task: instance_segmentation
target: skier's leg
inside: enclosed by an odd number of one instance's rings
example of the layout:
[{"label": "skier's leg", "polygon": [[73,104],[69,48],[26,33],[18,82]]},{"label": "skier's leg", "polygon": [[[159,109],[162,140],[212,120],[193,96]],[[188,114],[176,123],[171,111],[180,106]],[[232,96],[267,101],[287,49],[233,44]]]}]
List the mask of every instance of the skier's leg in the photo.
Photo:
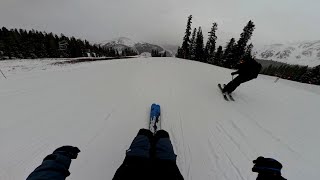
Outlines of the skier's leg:
[{"label": "skier's leg", "polygon": [[238,76],[235,78],[229,83],[225,86],[224,91],[225,92],[232,93],[243,81],[244,83],[243,77],[239,75],[240,76]]},{"label": "skier's leg", "polygon": [[153,137],[153,135],[151,131],[146,129],[140,129],[137,135],[134,139],[126,153],[126,156],[131,156],[140,157],[149,158],[150,156],[151,141]]},{"label": "skier's leg", "polygon": [[155,144],[155,154],[154,165],[156,170],[162,173],[156,174],[154,178],[152,179],[159,180],[164,180],[162,179],[171,180],[183,180],[183,176],[182,176],[178,167],[176,163],[176,156],[174,152],[172,144],[170,140],[169,134],[165,131],[164,130],[160,130],[156,133],[154,142]]},{"label": "skier's leg", "polygon": [[231,89],[234,85],[234,80],[236,79],[234,79],[228,83],[223,89],[224,94],[226,92],[230,92],[230,87]]},{"label": "skier's leg", "polygon": [[146,180],[150,178],[151,168],[151,164],[150,153],[151,143],[150,143],[153,137],[153,136],[152,132],[146,129],[140,129],[137,135],[134,139],[130,146],[131,147],[127,150],[125,159],[121,166],[118,168],[113,178],[113,180],[122,180],[133,179]]},{"label": "skier's leg", "polygon": [[173,147],[171,143],[171,141],[169,135],[166,131],[162,130],[159,130],[155,135],[155,157],[158,159],[169,160],[176,161],[176,156],[174,153]]}]

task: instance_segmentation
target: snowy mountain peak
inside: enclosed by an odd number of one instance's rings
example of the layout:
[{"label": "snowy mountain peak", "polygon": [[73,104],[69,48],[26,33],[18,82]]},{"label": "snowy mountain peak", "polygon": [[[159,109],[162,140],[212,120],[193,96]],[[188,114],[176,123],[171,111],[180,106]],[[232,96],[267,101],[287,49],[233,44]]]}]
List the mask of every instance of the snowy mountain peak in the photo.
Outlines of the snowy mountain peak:
[{"label": "snowy mountain peak", "polygon": [[320,40],[316,40],[318,41],[307,41],[298,43],[278,44],[267,45],[259,49],[255,50],[255,54],[258,59],[273,60],[291,64],[296,64],[312,66],[316,66],[320,64]]},{"label": "snowy mountain peak", "polygon": [[118,37],[120,38],[115,38],[111,40],[104,41],[100,43],[99,44],[103,46],[111,46],[120,45],[128,47],[132,47],[138,42],[136,42],[129,38],[125,37]]},{"label": "snowy mountain peak", "polygon": [[136,43],[136,42],[129,38],[125,37],[120,37],[115,39],[114,39],[110,42],[114,42],[116,44],[120,44],[125,45],[131,47],[133,47]]},{"label": "snowy mountain peak", "polygon": [[172,56],[173,53],[170,51],[166,50],[162,47],[158,45],[153,44],[140,41],[135,41],[129,38],[125,37],[121,37],[108,41],[106,41],[99,44],[106,48],[110,48],[111,47],[119,51],[121,51],[126,48],[130,48],[140,54],[146,52],[151,53],[153,49],[154,50],[159,50],[157,51],[164,53],[165,51],[167,56]]}]

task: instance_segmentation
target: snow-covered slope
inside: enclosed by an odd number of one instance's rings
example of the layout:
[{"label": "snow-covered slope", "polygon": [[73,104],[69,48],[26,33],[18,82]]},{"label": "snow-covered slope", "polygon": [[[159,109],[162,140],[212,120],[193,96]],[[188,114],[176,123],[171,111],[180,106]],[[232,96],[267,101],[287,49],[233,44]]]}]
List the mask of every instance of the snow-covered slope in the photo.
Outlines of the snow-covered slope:
[{"label": "snow-covered slope", "polygon": [[264,46],[262,48],[258,48],[254,51],[256,51],[256,57],[260,59],[271,60],[273,60],[287,63],[292,64],[298,64],[302,65],[315,66],[320,65],[320,41],[311,41],[307,42],[298,43],[284,44],[276,44]]},{"label": "snow-covered slope", "polygon": [[[169,58],[139,58],[137,59],[104,61],[61,66],[51,66],[46,70],[41,70],[46,66],[37,66],[32,71],[9,73],[4,69],[9,79],[0,78],[0,131],[1,135],[0,162],[0,179],[25,179],[29,173],[41,163],[43,158],[57,147],[68,144],[78,146],[81,150],[78,158],[72,162],[69,180],[111,179],[124,158],[125,152],[139,129],[147,126],[150,104],[156,102],[162,105],[162,127],[169,132],[177,155],[177,163],[186,180],[255,180],[256,174],[251,172],[252,160],[261,155],[278,159],[283,165],[283,175],[290,180],[317,179],[320,165],[319,123],[320,87],[282,80],[274,84],[274,77],[262,76],[239,87],[234,94],[235,102],[225,102],[217,87],[217,83],[230,81],[230,70],[192,61]],[[2,68],[5,62],[0,62]]]}]

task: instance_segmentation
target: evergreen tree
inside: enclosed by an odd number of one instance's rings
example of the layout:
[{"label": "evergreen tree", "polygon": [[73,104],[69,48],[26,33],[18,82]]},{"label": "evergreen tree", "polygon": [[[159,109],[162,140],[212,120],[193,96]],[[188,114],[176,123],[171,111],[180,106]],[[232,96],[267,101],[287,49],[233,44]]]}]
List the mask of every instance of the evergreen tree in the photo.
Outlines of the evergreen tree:
[{"label": "evergreen tree", "polygon": [[194,60],[195,58],[195,54],[196,40],[197,30],[198,29],[194,28],[191,38],[189,52],[190,52],[190,56],[189,60],[190,59]]},{"label": "evergreen tree", "polygon": [[124,49],[121,53],[122,58],[123,57],[128,56],[126,54],[126,50],[128,49]]},{"label": "evergreen tree", "polygon": [[167,52],[165,50],[162,56],[163,57],[167,57]]},{"label": "evergreen tree", "polygon": [[151,56],[154,57],[161,57],[161,55],[157,49],[153,49],[151,53]]},{"label": "evergreen tree", "polygon": [[217,37],[216,35],[217,25],[218,27],[217,23],[213,23],[213,25],[210,32],[209,33],[208,40],[206,44],[205,51],[207,55],[207,59],[209,63],[210,62],[213,60],[216,47],[216,43]]},{"label": "evergreen tree", "polygon": [[219,65],[220,67],[222,63],[221,63],[223,55],[223,51],[222,46],[219,46],[216,53],[215,54],[213,64],[215,65]]},{"label": "evergreen tree", "polygon": [[47,58],[70,57],[78,57],[85,56],[88,52],[90,53],[102,55],[106,56],[110,56],[111,51],[96,46],[90,45],[88,41],[84,41],[73,37],[71,38],[65,37],[62,33],[60,37],[51,33],[47,33],[34,30],[27,31],[22,29],[13,29],[9,30],[4,27],[0,29],[0,43],[1,59],[8,58],[10,59],[15,58],[23,58],[27,59],[34,58]]},{"label": "evergreen tree", "polygon": [[252,35],[255,28],[255,27],[254,23],[250,20],[246,26],[244,27],[243,31],[240,36],[240,38],[237,43],[236,47],[234,49],[234,53],[233,51],[234,56],[231,63],[230,63],[232,68],[236,65],[239,60],[243,58],[245,53],[245,49],[249,40],[250,40]]},{"label": "evergreen tree", "polygon": [[176,55],[177,58],[182,58],[183,56],[183,52],[182,48],[178,47],[178,49]]},{"label": "evergreen tree", "polygon": [[209,51],[208,47],[209,49],[208,45],[208,41],[206,45],[204,48],[203,52],[203,56],[204,62],[207,62],[209,64],[213,64],[213,60],[215,60],[213,58],[209,58]]},{"label": "evergreen tree", "polygon": [[5,46],[3,39],[4,36],[3,35],[2,29],[0,29],[0,60],[4,58],[4,44]]},{"label": "evergreen tree", "polygon": [[222,61],[220,61],[220,65],[226,67],[231,67],[231,62],[234,56],[233,51],[234,53],[235,44],[235,40],[236,39],[232,38],[231,39],[227,45],[224,52],[222,59]]},{"label": "evergreen tree", "polygon": [[203,59],[204,55],[204,51],[203,36],[201,27],[199,27],[197,34],[196,40],[195,55],[195,59],[196,61],[205,62],[204,57]]},{"label": "evergreen tree", "polygon": [[192,20],[192,16],[191,14],[188,18],[187,26],[184,38],[183,37],[182,50],[183,54],[182,58],[187,59],[190,57],[189,50],[190,43],[191,27]]},{"label": "evergreen tree", "polygon": [[252,53],[253,45],[251,42],[245,49],[244,59],[253,59]]},{"label": "evergreen tree", "polygon": [[306,83],[320,85],[320,65],[318,66],[317,66],[313,68],[308,69],[305,74],[302,75],[300,81]]}]

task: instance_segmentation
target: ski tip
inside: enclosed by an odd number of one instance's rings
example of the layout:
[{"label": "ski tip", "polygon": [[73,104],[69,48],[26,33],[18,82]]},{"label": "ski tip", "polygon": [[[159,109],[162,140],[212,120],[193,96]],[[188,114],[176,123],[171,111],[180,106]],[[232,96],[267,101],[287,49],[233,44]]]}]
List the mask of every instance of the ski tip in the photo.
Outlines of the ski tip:
[{"label": "ski tip", "polygon": [[160,105],[155,103],[154,103],[150,106],[153,107],[160,107]]}]

